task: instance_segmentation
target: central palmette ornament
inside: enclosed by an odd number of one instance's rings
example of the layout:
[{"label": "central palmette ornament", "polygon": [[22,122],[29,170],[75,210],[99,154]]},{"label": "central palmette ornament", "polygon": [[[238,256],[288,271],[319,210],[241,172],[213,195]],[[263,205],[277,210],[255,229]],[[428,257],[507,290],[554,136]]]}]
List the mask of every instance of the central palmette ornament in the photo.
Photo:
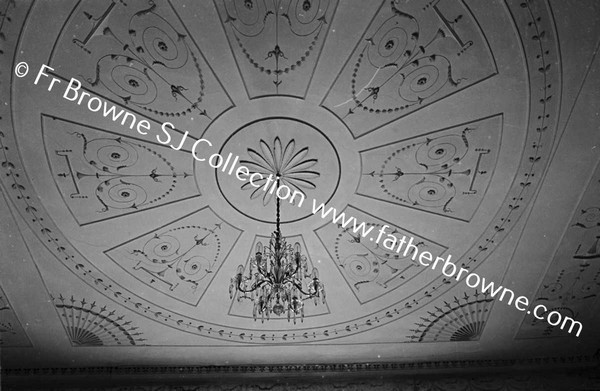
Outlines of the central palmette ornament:
[{"label": "central palmette ornament", "polygon": [[231,279],[229,290],[231,299],[237,295],[237,300],[247,299],[253,301],[253,317],[255,321],[260,317],[262,321],[270,319],[271,313],[279,316],[286,314],[289,322],[292,318],[295,324],[297,316],[303,321],[304,315],[304,302],[312,299],[317,306],[320,301],[325,305],[325,297],[324,284],[320,282],[317,268],[313,267],[309,274],[306,256],[301,254],[300,244],[296,242],[293,246],[287,244],[285,239],[281,236],[279,212],[280,208],[280,201],[277,197],[277,229],[273,232],[268,247],[259,242],[257,243],[255,256],[251,258],[246,272],[243,265],[238,266],[236,275]]}]

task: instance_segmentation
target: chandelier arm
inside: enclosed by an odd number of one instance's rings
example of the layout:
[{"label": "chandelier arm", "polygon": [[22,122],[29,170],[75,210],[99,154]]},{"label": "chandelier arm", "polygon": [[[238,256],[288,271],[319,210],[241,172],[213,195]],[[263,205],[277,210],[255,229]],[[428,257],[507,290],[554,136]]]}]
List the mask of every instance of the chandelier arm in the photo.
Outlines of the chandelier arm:
[{"label": "chandelier arm", "polygon": [[239,291],[245,293],[249,293],[254,291],[262,286],[266,281],[267,280],[263,280],[258,283],[255,283],[251,288],[246,290],[241,287],[241,281],[239,282],[237,287]]},{"label": "chandelier arm", "polygon": [[296,267],[292,274],[296,274],[300,268],[301,264],[302,263],[298,262],[296,263]]},{"label": "chandelier arm", "polygon": [[309,293],[304,291],[301,286],[294,282],[290,281],[302,294],[309,296],[309,298],[315,297],[314,296]]}]

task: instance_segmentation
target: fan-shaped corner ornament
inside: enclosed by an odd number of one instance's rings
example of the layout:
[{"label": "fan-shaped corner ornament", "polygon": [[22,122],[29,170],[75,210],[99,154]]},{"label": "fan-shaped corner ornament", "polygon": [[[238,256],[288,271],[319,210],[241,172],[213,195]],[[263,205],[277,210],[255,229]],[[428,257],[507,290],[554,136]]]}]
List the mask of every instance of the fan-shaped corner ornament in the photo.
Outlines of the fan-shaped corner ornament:
[{"label": "fan-shaped corner ornament", "polygon": [[133,326],[131,321],[124,320],[124,316],[118,316],[115,310],[110,310],[105,306],[100,306],[95,302],[89,302],[84,299],[77,300],[72,296],[68,299],[59,294],[58,298],[53,298],[54,304],[69,338],[74,347],[93,346],[140,345],[147,339],[141,338],[142,333],[138,331],[138,327]]},{"label": "fan-shaped corner ornament", "polygon": [[490,313],[493,300],[488,294],[478,293],[476,290],[473,295],[469,296],[466,292],[462,298],[454,297],[454,301],[448,302],[444,301],[444,305],[440,307],[435,306],[433,311],[427,311],[427,316],[421,316],[420,321],[416,323],[417,328],[412,330],[413,335],[407,337],[413,342],[438,342],[461,341],[474,341],[479,340],[483,332]]}]

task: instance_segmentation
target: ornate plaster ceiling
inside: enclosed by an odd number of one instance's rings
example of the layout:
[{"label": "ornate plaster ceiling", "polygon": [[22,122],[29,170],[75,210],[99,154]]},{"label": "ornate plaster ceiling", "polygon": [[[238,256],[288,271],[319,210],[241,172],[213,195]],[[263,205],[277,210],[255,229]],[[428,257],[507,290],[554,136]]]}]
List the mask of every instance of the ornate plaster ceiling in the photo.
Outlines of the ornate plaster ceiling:
[{"label": "ornate plaster ceiling", "polygon": [[[3,250],[0,280],[0,325],[4,366],[215,364],[351,361],[355,362],[472,359],[589,353],[598,348],[594,312],[600,287],[598,257],[598,127],[597,112],[596,4],[514,0],[488,2],[449,0],[382,2],[336,1],[84,1],[28,2],[2,2],[0,29],[2,107],[0,111],[1,210]],[[415,237],[421,249],[453,258],[456,263],[585,324],[579,339],[387,249],[311,213],[311,203],[282,205],[282,231],[289,241],[298,242],[326,286],[327,305],[307,307],[304,322],[290,322],[284,317],[254,322],[250,303],[229,300],[228,286],[238,264],[246,264],[258,241],[266,241],[274,227],[274,198],[191,156],[195,139],[210,140],[195,152],[204,156],[231,153],[251,168],[280,174],[289,186],[378,228],[386,223],[395,234]],[[62,96],[71,77],[82,81],[85,92],[151,123],[147,136],[87,108],[87,98],[78,104]],[[164,122],[173,123],[171,146],[156,141]],[[32,70],[21,79],[12,70],[24,60]],[[42,63],[52,68],[36,85],[33,81]],[[589,22],[590,31],[575,31],[579,21]]]}]

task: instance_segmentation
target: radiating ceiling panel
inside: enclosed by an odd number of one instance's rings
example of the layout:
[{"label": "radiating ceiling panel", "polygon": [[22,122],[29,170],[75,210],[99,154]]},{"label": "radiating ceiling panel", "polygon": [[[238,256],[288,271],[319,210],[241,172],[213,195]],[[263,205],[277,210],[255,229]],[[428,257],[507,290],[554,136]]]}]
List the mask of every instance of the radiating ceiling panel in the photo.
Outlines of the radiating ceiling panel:
[{"label": "radiating ceiling panel", "polygon": [[226,223],[209,209],[205,208],[197,212],[174,221],[162,227],[157,227],[151,232],[121,244],[105,252],[108,257],[125,271],[144,284],[138,294],[144,297],[146,288],[156,290],[183,302],[197,306],[203,295],[239,237],[240,231]]},{"label": "radiating ceiling panel", "polygon": [[197,117],[192,134],[200,135],[212,120],[230,107],[232,103],[226,91],[181,21],[176,10],[166,1],[153,2],[140,2],[128,4],[123,2],[101,2],[81,3],[75,9],[70,21],[65,24],[55,44],[50,64],[58,75],[68,79],[74,77],[84,82],[84,87],[94,91],[94,93],[152,118],[168,119]]},{"label": "radiating ceiling panel", "polygon": [[132,139],[124,135],[116,135],[71,121],[43,116],[42,125],[47,158],[56,184],[65,202],[77,222],[82,225],[116,217],[201,195],[193,176],[193,166],[186,152],[178,152],[166,146],[158,146]]},{"label": "radiating ceiling panel", "polygon": [[362,167],[361,180],[357,193],[396,204],[467,221],[471,219],[484,197],[494,171],[500,145],[503,124],[501,114],[492,117],[433,132],[416,138],[396,142],[392,144],[361,152],[361,160],[365,162]]},{"label": "radiating ceiling panel", "polygon": [[[478,25],[467,5],[461,2],[439,1],[400,3],[394,2],[383,2],[322,103],[327,108],[335,113],[349,128],[355,137],[359,137],[438,100],[442,99],[496,74],[496,64],[484,34]],[[369,116],[355,115],[361,112],[373,114]]]},{"label": "radiating ceiling panel", "polygon": [[245,86],[249,98],[270,95],[289,95],[303,98],[311,82],[313,73],[330,29],[337,5],[338,0],[293,0],[285,2],[265,0],[229,0],[215,2],[220,18]]},{"label": "radiating ceiling panel", "polygon": [[[357,299],[361,303],[365,303],[387,294],[404,285],[426,269],[416,259],[416,253],[427,251],[436,256],[443,255],[448,248],[431,240],[417,235],[382,218],[370,215],[350,206],[343,211],[348,219],[353,216],[357,221],[366,223],[365,229],[375,232],[367,238],[361,236],[361,231],[354,232],[354,222],[346,226],[327,224],[317,230],[317,234]],[[399,243],[403,239],[406,244]],[[408,247],[409,244],[417,247]],[[383,233],[378,232],[383,229]]]}]

